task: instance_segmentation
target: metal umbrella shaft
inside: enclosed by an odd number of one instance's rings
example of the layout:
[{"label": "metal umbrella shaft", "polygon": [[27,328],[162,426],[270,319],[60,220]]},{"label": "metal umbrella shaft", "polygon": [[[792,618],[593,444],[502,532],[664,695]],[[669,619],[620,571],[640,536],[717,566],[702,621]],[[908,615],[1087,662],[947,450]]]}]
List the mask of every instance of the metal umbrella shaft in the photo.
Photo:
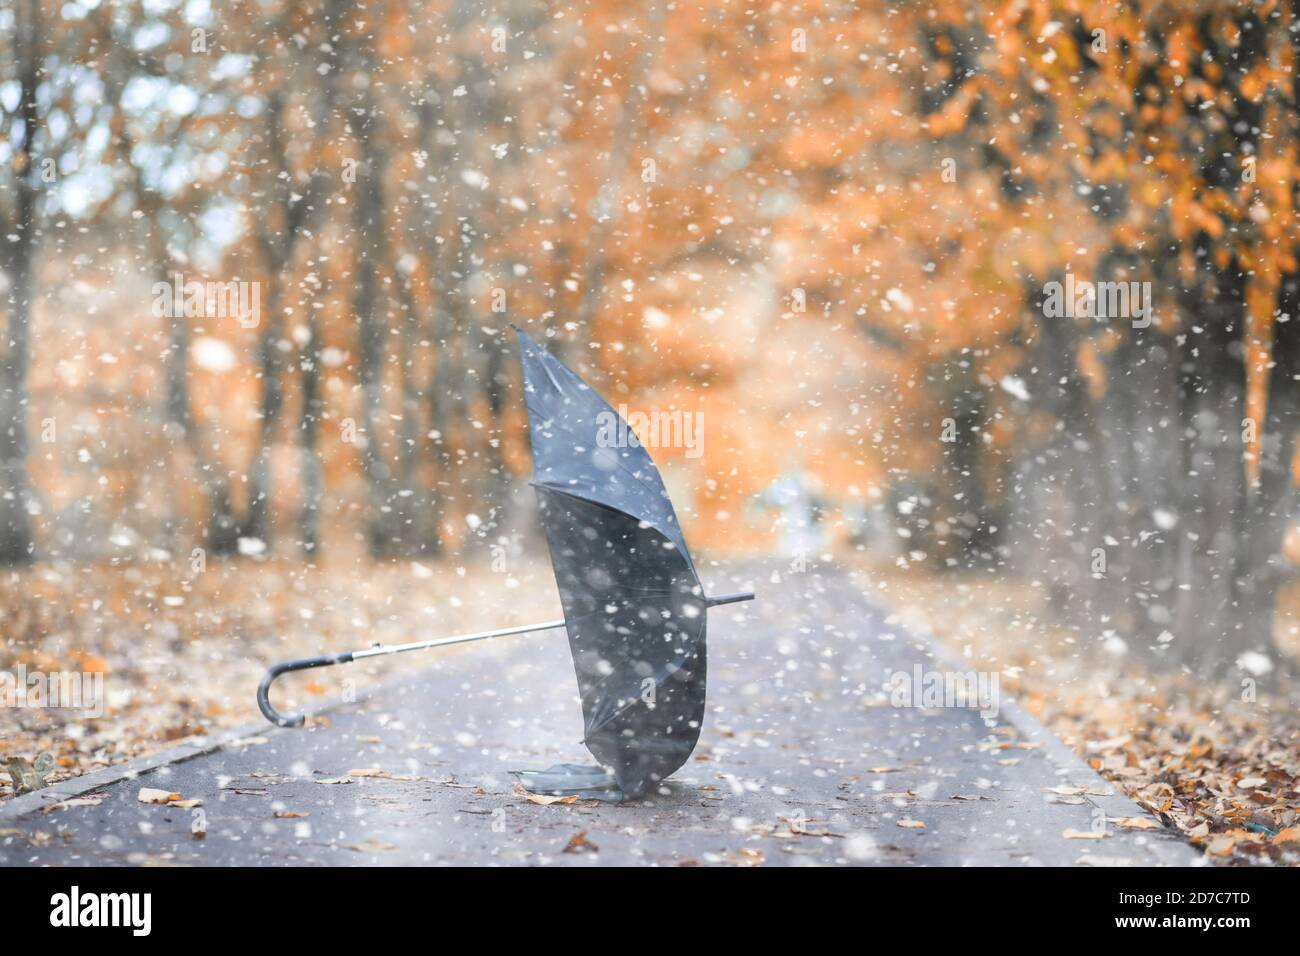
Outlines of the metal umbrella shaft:
[{"label": "metal umbrella shaft", "polygon": [[352,652],[351,659],[356,660],[404,652],[471,642],[493,638],[565,627],[565,620],[560,620],[496,629],[449,637],[394,645],[377,645],[364,650]]},{"label": "metal umbrella shaft", "polygon": [[[261,680],[257,692],[257,699],[260,710],[267,719],[279,727],[301,727],[306,720],[303,714],[284,714],[277,711],[269,702],[269,691],[273,682],[282,674],[295,671],[330,666],[369,658],[472,642],[501,637],[561,628],[565,627],[565,620],[560,620],[495,629],[441,638],[391,645],[376,645],[369,648],[281,662],[271,666]],[[739,592],[704,598],[709,607],[755,599],[753,592]]]},{"label": "metal umbrella shaft", "polygon": [[272,683],[283,673],[328,666],[374,657],[478,641],[493,638],[560,628],[565,627],[564,619],[496,629],[454,636],[394,645],[378,645],[363,649],[281,662],[271,666],[262,679],[257,690],[257,699],[260,710],[267,719],[279,726],[286,727],[302,726],[306,719],[303,714],[284,714],[277,711],[269,702],[269,691]]}]

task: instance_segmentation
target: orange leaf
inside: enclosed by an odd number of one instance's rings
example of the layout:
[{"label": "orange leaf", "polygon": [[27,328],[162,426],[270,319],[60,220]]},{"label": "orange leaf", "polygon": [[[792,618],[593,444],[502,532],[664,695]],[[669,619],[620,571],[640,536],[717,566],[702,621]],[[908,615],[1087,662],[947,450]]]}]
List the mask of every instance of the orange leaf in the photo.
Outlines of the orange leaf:
[{"label": "orange leaf", "polygon": [[1274,844],[1293,842],[1300,842],[1300,826],[1293,826],[1281,830],[1273,839]]}]

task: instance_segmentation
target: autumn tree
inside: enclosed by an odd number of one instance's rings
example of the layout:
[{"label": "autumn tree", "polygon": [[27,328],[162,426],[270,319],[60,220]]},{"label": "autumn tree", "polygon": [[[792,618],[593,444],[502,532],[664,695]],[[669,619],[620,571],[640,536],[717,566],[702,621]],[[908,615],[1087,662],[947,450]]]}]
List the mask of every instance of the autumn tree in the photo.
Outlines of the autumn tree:
[{"label": "autumn tree", "polygon": [[29,515],[27,402],[30,321],[35,289],[36,256],[39,248],[42,189],[40,182],[44,160],[54,164],[54,156],[40,154],[41,125],[38,110],[38,88],[48,80],[44,58],[48,42],[40,0],[23,0],[3,15],[9,20],[5,43],[8,50],[4,80],[17,88],[12,107],[0,106],[0,145],[8,172],[4,206],[0,208],[0,230],[4,235],[0,263],[7,278],[7,341],[0,369],[0,495],[0,563],[15,564],[29,562],[33,550]]},{"label": "autumn tree", "polygon": [[[1258,675],[1278,661],[1270,640],[1281,535],[1288,520],[1294,421],[1287,308],[1295,251],[1285,232],[1293,202],[1294,83],[1293,12],[1280,4],[1137,3],[1108,8],[1076,3],[993,4],[974,19],[956,15],[917,25],[931,55],[931,123],[934,134],[978,151],[981,166],[1000,175],[1010,218],[1054,228],[1058,241],[1035,256],[1027,250],[1025,381],[1033,404],[1024,410],[1023,463],[1012,495],[1022,500],[1022,562],[1051,572],[1094,633],[1114,629],[1143,649],[1213,673],[1237,665]],[[1091,282],[1149,283],[1151,314],[1053,316],[1045,306],[1049,284],[1071,277]]]}]

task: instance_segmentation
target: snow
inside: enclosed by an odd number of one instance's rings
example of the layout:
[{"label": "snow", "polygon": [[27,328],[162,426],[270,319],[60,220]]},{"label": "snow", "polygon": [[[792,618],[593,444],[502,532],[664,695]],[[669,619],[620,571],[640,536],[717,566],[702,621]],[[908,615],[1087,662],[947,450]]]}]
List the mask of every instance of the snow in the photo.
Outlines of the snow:
[{"label": "snow", "polygon": [[237,355],[232,347],[223,340],[209,336],[197,338],[191,343],[191,357],[197,367],[215,374],[224,374],[233,371],[239,364]]},{"label": "snow", "polygon": [[643,311],[643,322],[646,327],[650,329],[661,329],[667,327],[671,321],[670,315],[662,310],[653,306],[646,306]]}]

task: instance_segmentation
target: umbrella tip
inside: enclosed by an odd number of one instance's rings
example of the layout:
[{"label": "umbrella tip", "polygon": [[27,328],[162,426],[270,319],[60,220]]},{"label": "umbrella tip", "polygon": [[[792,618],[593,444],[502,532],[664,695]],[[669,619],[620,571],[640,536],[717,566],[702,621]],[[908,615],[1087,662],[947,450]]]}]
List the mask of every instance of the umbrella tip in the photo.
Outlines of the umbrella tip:
[{"label": "umbrella tip", "polygon": [[734,593],[724,594],[713,596],[706,596],[705,601],[707,607],[711,607],[754,600],[756,594],[752,591],[743,591]]},{"label": "umbrella tip", "polygon": [[509,328],[515,332],[519,344],[522,349],[536,349],[540,348],[535,340],[529,335],[527,331],[514,322],[509,322]]}]

